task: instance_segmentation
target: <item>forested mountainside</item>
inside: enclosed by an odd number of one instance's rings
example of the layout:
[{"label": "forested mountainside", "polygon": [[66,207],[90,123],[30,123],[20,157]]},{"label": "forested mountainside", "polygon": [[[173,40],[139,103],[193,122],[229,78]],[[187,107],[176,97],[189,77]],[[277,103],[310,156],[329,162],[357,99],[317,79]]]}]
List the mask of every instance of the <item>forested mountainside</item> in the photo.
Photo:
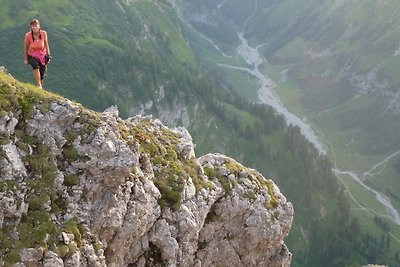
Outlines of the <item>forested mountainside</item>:
[{"label": "forested mountainside", "polygon": [[[346,193],[351,199],[351,214],[357,216],[370,233],[388,233],[393,236],[390,241],[395,244],[394,254],[399,254],[399,214],[400,204],[398,192],[400,188],[399,175],[400,146],[397,136],[400,125],[400,117],[398,113],[398,76],[396,72],[400,58],[398,53],[400,24],[397,14],[399,3],[394,1],[310,1],[306,2],[258,0],[247,2],[233,0],[209,1],[177,1],[175,3],[188,27],[189,37],[196,42],[196,50],[207,65],[218,64],[218,71],[222,71],[239,86],[233,86],[239,93],[249,99],[261,98],[257,82],[260,72],[254,75],[252,62],[261,65],[257,67],[288,109],[316,129],[334,166],[339,179],[347,188]],[[248,81],[243,90],[243,83],[237,83],[238,77]],[[258,56],[257,60],[247,60],[253,56]]]},{"label": "forested mountainside", "polygon": [[[28,24],[31,18],[39,18],[42,28],[48,31],[53,60],[48,72],[47,87],[56,87],[58,92],[78,100],[85,104],[100,109],[107,107],[112,102],[119,105],[122,115],[132,114],[132,102],[156,102],[157,98],[169,99],[171,103],[181,95],[178,89],[184,92],[194,73],[187,69],[194,68],[195,57],[185,40],[176,19],[173,11],[165,1],[136,1],[132,2],[120,1],[87,1],[83,2],[73,1],[19,1],[3,1],[2,6],[1,25],[2,37],[9,43],[1,46],[0,55],[5,66],[17,77],[27,81],[32,79],[27,67],[21,64],[23,35],[29,30]],[[157,108],[153,105],[151,111]]]},{"label": "forested mountainside", "polygon": [[183,13],[195,28],[218,44],[220,49],[228,54],[241,43],[236,32],[241,32],[265,58],[264,71],[276,84],[276,91],[291,111],[308,120],[315,125],[337,154],[335,158],[342,167],[360,173],[367,172],[376,164],[388,158],[388,163],[378,174],[368,178],[368,185],[379,190],[389,197],[395,207],[400,210],[400,198],[396,192],[400,190],[399,175],[399,160],[400,142],[397,134],[400,130],[399,101],[399,75],[400,57],[399,48],[400,20],[397,15],[400,3],[395,1],[309,1],[305,4],[297,1],[280,1],[258,0],[246,5],[239,1],[178,1],[183,9]]},{"label": "forested mountainside", "polygon": [[395,136],[400,126],[398,110],[400,81],[397,71],[400,65],[399,41],[400,29],[400,20],[397,15],[400,3],[395,1],[309,1],[305,4],[297,1],[284,1],[256,0],[247,5],[239,1],[179,1],[184,8],[185,14],[194,27],[214,39],[225,52],[235,48],[239,45],[238,31],[243,31],[244,36],[251,41],[254,47],[259,46],[259,50],[266,58],[265,70],[278,84],[278,89],[284,91],[289,87],[294,87],[302,91],[292,94],[288,101],[319,124],[323,124],[324,120],[338,124],[339,133],[350,140],[351,134],[357,135],[357,129],[365,133],[362,138],[354,138],[354,145],[361,153],[382,154],[400,147],[400,140]]},{"label": "forested mountainside", "polygon": [[1,11],[0,39],[8,39],[0,44],[0,64],[5,65],[14,76],[23,81],[32,81],[30,68],[23,65],[22,46],[22,37],[28,29],[27,24],[32,17],[40,18],[42,26],[48,33],[54,59],[49,67],[46,88],[82,103],[90,108],[100,111],[113,104],[117,104],[122,117],[138,114],[152,114],[170,125],[183,125],[188,128],[196,144],[196,152],[201,155],[211,151],[224,153],[251,167],[256,168],[267,177],[272,177],[295,208],[293,229],[287,239],[288,247],[294,254],[293,264],[308,266],[342,266],[354,264],[358,266],[373,262],[389,263],[396,262],[388,234],[368,233],[358,221],[349,214],[349,204],[341,187],[332,173],[332,166],[327,157],[319,154],[301,135],[298,128],[286,126],[284,120],[271,109],[262,105],[249,102],[230,91],[223,77],[213,69],[206,69],[199,66],[198,51],[192,49],[175,11],[167,1],[71,1],[18,1],[4,1]]}]

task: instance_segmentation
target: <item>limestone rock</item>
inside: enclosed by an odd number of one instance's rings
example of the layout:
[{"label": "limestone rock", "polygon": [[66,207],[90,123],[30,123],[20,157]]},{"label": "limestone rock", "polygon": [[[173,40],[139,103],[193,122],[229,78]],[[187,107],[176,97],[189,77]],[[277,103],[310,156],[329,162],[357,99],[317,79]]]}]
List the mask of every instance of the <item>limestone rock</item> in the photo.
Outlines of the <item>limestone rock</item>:
[{"label": "limestone rock", "polygon": [[33,267],[40,266],[39,260],[40,261],[41,261],[43,257],[43,255],[44,249],[40,247],[38,248],[27,248],[22,250],[20,254],[20,256],[22,263],[24,263],[26,267]]},{"label": "limestone rock", "polygon": [[5,115],[7,116],[0,117],[0,135],[10,136],[10,135],[14,133],[15,126],[17,125],[18,121],[13,115]]},{"label": "limestone rock", "polygon": [[46,251],[44,255],[43,266],[44,267],[64,267],[64,264],[62,259],[55,253],[51,251]]},{"label": "limestone rock", "polygon": [[[119,119],[117,107],[112,107],[101,113],[89,111],[70,101],[50,98],[40,100],[41,105],[37,104],[32,105],[29,115],[22,124],[17,120],[18,116],[9,112],[0,118],[0,135],[7,136],[8,143],[0,146],[0,224],[11,238],[5,251],[19,254],[21,261],[4,263],[28,266],[239,266],[290,266],[291,255],[283,241],[288,234],[293,220],[293,208],[272,181],[266,179],[256,171],[245,167],[231,158],[218,154],[209,154],[196,159],[192,138],[185,128],[170,129],[157,120],[147,117],[138,116],[125,120]],[[19,250],[11,244],[17,240],[33,245]],[[0,262],[5,262],[5,255],[0,255]],[[40,107],[47,101],[46,108]]]}]

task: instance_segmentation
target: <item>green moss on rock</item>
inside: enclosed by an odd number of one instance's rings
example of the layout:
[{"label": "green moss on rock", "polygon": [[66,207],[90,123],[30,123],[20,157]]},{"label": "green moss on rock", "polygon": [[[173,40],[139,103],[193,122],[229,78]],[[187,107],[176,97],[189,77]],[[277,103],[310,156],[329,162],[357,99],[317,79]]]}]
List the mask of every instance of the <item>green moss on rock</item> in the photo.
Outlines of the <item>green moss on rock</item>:
[{"label": "green moss on rock", "polygon": [[46,248],[50,240],[56,240],[60,233],[55,224],[51,219],[48,212],[40,211],[31,211],[25,216],[23,216],[21,221],[17,227],[17,231],[19,234],[19,240],[11,240],[9,234],[12,229],[11,228],[3,227],[0,232],[0,254],[5,255],[4,260],[4,266],[9,266],[20,261],[20,257],[19,255],[22,249],[26,248],[30,248],[42,247]]},{"label": "green moss on rock", "polygon": [[243,166],[238,163],[233,161],[233,160],[228,159],[225,163],[225,167],[232,173],[236,175],[240,173],[244,168]]},{"label": "green moss on rock", "polygon": [[79,135],[80,134],[76,131],[69,130],[64,133],[64,137],[68,143],[70,143],[74,142],[74,141]]},{"label": "green moss on rock", "polygon": [[88,135],[94,133],[100,126],[100,115],[97,113],[93,111],[86,110],[82,110],[78,117],[77,122],[85,126],[85,127],[80,134],[84,135]]},{"label": "green moss on rock", "polygon": [[70,174],[66,176],[65,175],[64,181],[64,185],[69,186],[74,186],[79,184],[80,179],[78,175],[74,174]]},{"label": "green moss on rock", "polygon": [[176,151],[174,149],[170,148],[168,148],[167,151],[166,159],[169,160],[174,161],[178,159],[178,155]]},{"label": "green moss on rock", "polygon": [[0,181],[0,192],[5,192],[10,190],[13,191],[17,190],[19,187],[19,183],[17,181],[13,180],[6,180],[4,181]]},{"label": "green moss on rock", "polygon": [[6,145],[10,143],[10,141],[9,137],[5,136],[0,136],[0,146]]},{"label": "green moss on rock", "polygon": [[268,191],[268,193],[271,199],[270,202],[266,202],[265,205],[266,207],[270,209],[271,208],[275,208],[277,207],[279,203],[277,198],[274,192],[273,187],[273,182],[269,180],[266,180],[261,178],[259,181],[260,181],[261,185],[265,187]]},{"label": "green moss on rock", "polygon": [[82,236],[81,229],[83,228],[80,228],[78,222],[74,219],[72,219],[65,223],[64,227],[64,231],[67,232],[68,232],[74,235],[74,240],[79,248],[80,247],[82,246],[83,239],[82,241]]},{"label": "green moss on rock", "polygon": [[160,191],[161,197],[158,202],[162,209],[167,207],[171,207],[175,210],[179,210],[181,203],[181,194],[183,190],[185,184],[184,179],[184,174],[177,170],[180,168],[174,168],[170,166],[165,167],[159,171],[155,172],[155,178],[154,182],[157,187]]},{"label": "green moss on rock", "polygon": [[68,246],[64,244],[61,244],[55,248],[54,247],[54,251],[59,257],[64,258],[67,256],[70,251],[70,250],[69,246]]},{"label": "green moss on rock", "polygon": [[6,154],[6,153],[1,147],[0,145],[0,160],[5,159],[7,155]]},{"label": "green moss on rock", "polygon": [[217,170],[214,168],[209,167],[205,167],[204,170],[205,174],[210,178],[216,178],[221,184],[225,191],[225,192],[229,193],[232,189],[237,183],[237,181],[235,180],[231,180],[226,176],[222,174]]},{"label": "green moss on rock", "polygon": [[68,161],[69,163],[77,161],[80,157],[79,154],[75,148],[71,145],[65,145],[63,148],[62,152],[64,159]]}]

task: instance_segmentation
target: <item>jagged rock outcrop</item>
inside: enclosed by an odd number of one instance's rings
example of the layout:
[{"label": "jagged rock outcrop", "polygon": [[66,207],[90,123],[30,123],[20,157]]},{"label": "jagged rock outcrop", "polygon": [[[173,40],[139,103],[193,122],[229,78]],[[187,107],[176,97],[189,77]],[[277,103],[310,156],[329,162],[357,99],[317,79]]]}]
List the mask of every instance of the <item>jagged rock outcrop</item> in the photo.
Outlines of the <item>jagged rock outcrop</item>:
[{"label": "jagged rock outcrop", "polygon": [[73,102],[31,87],[26,88],[3,72],[0,72],[0,265],[29,266],[243,266],[290,266],[291,255],[283,241],[288,234],[293,220],[293,207],[280,192],[278,187],[255,170],[247,168],[232,159],[220,154],[209,154],[196,159],[190,134],[184,128],[168,129],[159,120],[139,116],[125,120],[118,117],[118,111],[114,106],[100,114],[88,110]]}]

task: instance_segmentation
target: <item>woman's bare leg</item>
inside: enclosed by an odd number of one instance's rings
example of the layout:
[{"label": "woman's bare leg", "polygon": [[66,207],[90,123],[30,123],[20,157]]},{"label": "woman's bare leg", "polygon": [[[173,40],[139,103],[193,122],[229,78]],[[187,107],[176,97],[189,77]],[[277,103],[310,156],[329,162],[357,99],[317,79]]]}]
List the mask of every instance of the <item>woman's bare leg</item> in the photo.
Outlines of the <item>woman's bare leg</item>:
[{"label": "woman's bare leg", "polygon": [[33,72],[34,78],[38,86],[41,87],[42,85],[40,77],[40,73],[39,69],[34,69]]}]

